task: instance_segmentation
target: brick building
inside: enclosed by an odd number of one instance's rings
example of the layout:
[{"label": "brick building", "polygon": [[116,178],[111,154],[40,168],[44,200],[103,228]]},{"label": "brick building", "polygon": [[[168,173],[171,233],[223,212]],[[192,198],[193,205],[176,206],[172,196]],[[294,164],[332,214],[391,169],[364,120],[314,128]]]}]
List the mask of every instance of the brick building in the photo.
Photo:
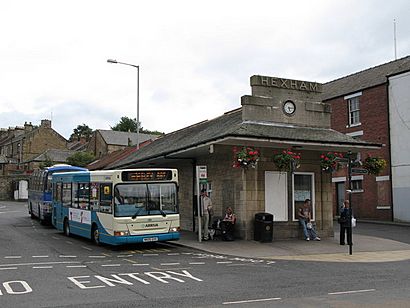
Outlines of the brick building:
[{"label": "brick building", "polygon": [[[312,82],[261,76],[251,76],[252,95],[243,96],[241,100],[242,107],[224,114],[214,119],[201,122],[166,135],[126,157],[113,163],[111,168],[157,167],[170,167],[179,169],[180,188],[179,192],[181,227],[186,230],[195,230],[196,166],[207,166],[208,182],[204,186],[212,198],[216,216],[222,216],[227,205],[233,207],[238,219],[236,230],[238,236],[245,239],[252,239],[254,234],[254,218],[256,213],[265,212],[274,214],[274,239],[296,238],[301,236],[296,213],[307,197],[314,201],[313,214],[319,233],[323,236],[333,236],[333,214],[331,174],[322,172],[320,165],[320,154],[330,150],[345,152],[349,150],[360,151],[365,148],[372,149],[381,148],[378,142],[371,143],[356,139],[331,129],[331,105],[321,102],[321,84]],[[251,146],[258,148],[261,154],[255,169],[233,168],[233,147]],[[290,149],[301,153],[300,167],[292,172],[280,172],[273,161],[274,152]]]},{"label": "brick building", "polygon": [[[336,130],[357,139],[383,144],[383,148],[376,150],[363,150],[359,152],[359,158],[363,161],[368,155],[381,157],[387,160],[387,166],[379,176],[353,174],[353,182],[352,203],[357,217],[366,219],[387,220],[394,219],[394,206],[397,198],[393,198],[392,181],[392,153],[396,153],[398,144],[393,144],[390,127],[399,120],[398,116],[392,119],[392,113],[396,108],[392,103],[392,97],[396,97],[395,90],[390,87],[390,76],[401,74],[410,70],[410,56],[371,68],[330,82],[323,85],[323,101],[332,105],[332,129]],[[346,170],[342,170],[332,175],[334,213],[337,214],[344,198],[347,187]],[[408,133],[408,129],[395,131],[396,137]],[[406,100],[405,96],[400,100],[394,103],[403,105]],[[407,78],[407,88],[410,88],[410,84]],[[396,220],[403,220],[397,217]],[[396,162],[397,167],[400,162]]]},{"label": "brick building", "polygon": [[[137,141],[137,133],[108,130],[96,129],[93,133],[91,138],[86,147],[86,151],[93,153],[96,158],[99,159],[106,155],[111,153],[115,151],[121,150],[129,146],[136,145]],[[158,135],[143,134],[139,133],[139,143],[141,144],[147,141],[157,139]]]}]

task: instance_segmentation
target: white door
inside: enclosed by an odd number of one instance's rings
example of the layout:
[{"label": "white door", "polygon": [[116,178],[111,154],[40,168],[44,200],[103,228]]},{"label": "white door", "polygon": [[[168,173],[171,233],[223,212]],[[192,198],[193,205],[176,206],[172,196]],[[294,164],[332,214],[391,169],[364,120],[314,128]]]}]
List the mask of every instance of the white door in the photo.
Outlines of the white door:
[{"label": "white door", "polygon": [[23,200],[27,200],[28,198],[28,181],[24,180],[20,180],[19,182],[19,186],[18,199]]},{"label": "white door", "polygon": [[288,200],[287,177],[287,173],[283,172],[273,171],[265,171],[265,212],[269,213],[274,215],[274,221],[288,221]]}]

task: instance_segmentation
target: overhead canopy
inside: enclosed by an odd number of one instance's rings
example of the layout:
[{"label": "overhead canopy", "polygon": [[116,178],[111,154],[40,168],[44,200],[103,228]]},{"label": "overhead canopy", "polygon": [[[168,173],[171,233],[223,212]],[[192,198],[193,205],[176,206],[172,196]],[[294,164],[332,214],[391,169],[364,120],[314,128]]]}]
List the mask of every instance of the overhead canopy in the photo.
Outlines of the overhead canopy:
[{"label": "overhead canopy", "polygon": [[135,167],[145,164],[163,161],[168,158],[191,158],[208,153],[211,144],[236,145],[249,145],[260,147],[285,148],[295,146],[301,149],[323,151],[358,151],[364,149],[378,149],[383,145],[376,143],[372,143],[356,139],[331,129],[289,125],[281,123],[249,121],[242,121],[242,107],[214,119],[205,121],[168,134],[158,139],[128,156],[105,167],[111,169],[116,168]]}]

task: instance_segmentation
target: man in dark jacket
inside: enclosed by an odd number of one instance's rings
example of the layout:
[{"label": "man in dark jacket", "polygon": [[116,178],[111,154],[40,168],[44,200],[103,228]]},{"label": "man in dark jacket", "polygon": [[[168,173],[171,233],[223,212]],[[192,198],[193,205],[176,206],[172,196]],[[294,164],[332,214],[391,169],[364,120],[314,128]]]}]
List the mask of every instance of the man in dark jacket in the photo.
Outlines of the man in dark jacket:
[{"label": "man in dark jacket", "polygon": [[349,200],[345,200],[343,204],[344,205],[339,219],[340,227],[340,245],[345,245],[345,235],[347,231],[347,241],[348,245],[352,245],[352,230],[351,221],[352,213]]}]

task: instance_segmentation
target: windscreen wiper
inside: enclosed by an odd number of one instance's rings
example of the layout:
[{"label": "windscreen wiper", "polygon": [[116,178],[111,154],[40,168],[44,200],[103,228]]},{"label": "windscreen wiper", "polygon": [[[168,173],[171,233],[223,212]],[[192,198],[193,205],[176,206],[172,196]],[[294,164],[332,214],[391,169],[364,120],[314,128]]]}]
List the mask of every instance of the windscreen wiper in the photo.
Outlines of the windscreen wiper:
[{"label": "windscreen wiper", "polygon": [[163,217],[166,217],[166,214],[163,210],[159,208],[159,211]]},{"label": "windscreen wiper", "polygon": [[142,208],[138,208],[138,210],[136,212],[131,218],[134,219],[137,217],[139,213],[143,208],[141,207]]}]

